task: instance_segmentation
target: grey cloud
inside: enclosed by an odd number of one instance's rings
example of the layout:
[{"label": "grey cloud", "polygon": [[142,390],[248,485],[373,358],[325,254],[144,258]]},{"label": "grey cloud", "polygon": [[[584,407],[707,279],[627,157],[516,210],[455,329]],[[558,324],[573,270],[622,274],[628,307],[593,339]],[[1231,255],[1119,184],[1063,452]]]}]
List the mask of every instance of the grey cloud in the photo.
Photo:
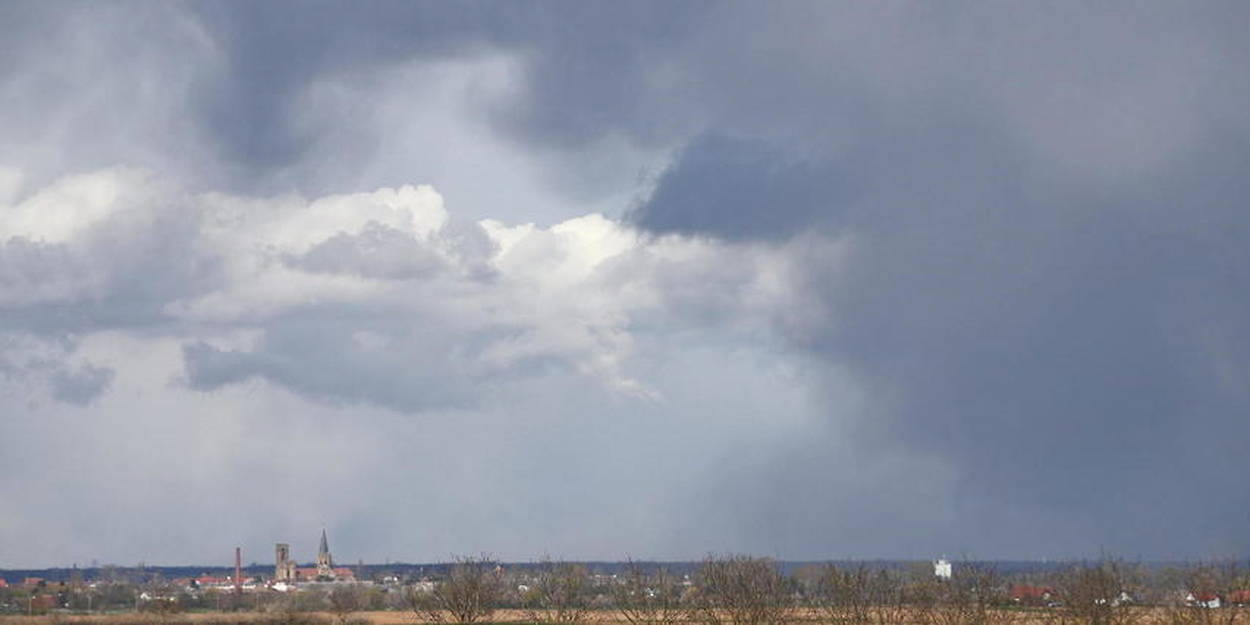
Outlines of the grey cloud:
[{"label": "grey cloud", "polygon": [[457,340],[444,329],[361,317],[362,311],[324,309],[282,319],[266,328],[262,340],[254,349],[238,350],[219,349],[201,341],[183,345],[183,360],[188,384],[196,390],[211,391],[255,377],[265,379],[315,400],[335,404],[368,404],[386,407],[405,414],[473,405],[488,387],[487,382],[466,369],[467,363],[459,356],[465,336]]},{"label": "grey cloud", "polygon": [[[294,20],[287,4],[235,2],[196,2],[155,6],[136,3],[44,7],[37,3],[11,4],[5,31],[12,79],[0,85],[17,102],[4,115],[11,145],[0,156],[25,162],[40,183],[70,166],[82,170],[123,162],[175,173],[200,187],[252,193],[343,191],[342,185],[381,186],[409,181],[377,178],[369,167],[381,157],[371,151],[379,136],[395,129],[370,127],[371,93],[350,93],[352,120],[319,117],[303,98],[312,85],[414,62],[436,62],[502,52],[523,60],[515,101],[485,106],[495,128],[528,145],[547,145],[543,155],[575,171],[551,177],[584,197],[596,158],[562,158],[561,150],[591,150],[594,143],[613,136],[644,144],[668,146],[690,121],[649,115],[651,99],[665,96],[649,81],[648,66],[662,59],[697,23],[709,5],[652,3],[578,5],[378,2],[366,9],[340,2],[302,3]],[[310,167],[305,161],[328,152],[334,153],[334,168]],[[58,97],[69,90],[90,92],[92,100]],[[127,72],[104,72],[102,65],[125,62]],[[450,153],[451,146],[432,145],[430,149]],[[36,169],[31,155],[44,154]]]},{"label": "grey cloud", "polygon": [[674,165],[664,171],[650,197],[631,211],[630,218],[641,227],[652,231],[709,234],[729,239],[786,237],[814,224],[833,225],[837,217],[858,193],[857,184],[843,165],[823,160],[806,162],[780,148],[761,141],[710,134],[696,139],[679,154]]},{"label": "grey cloud", "polygon": [[[532,57],[526,68],[525,102],[497,112],[500,124],[531,139],[565,145],[580,145],[620,130],[656,141],[667,128],[639,113],[647,107],[636,91],[647,86],[647,69],[696,24],[709,5],[699,2],[674,5],[665,3],[507,4],[469,2],[453,6],[436,3],[380,2],[366,9],[327,1],[303,6],[300,21],[292,20],[285,5],[230,2],[197,4],[194,9],[208,29],[226,42],[229,68],[206,93],[204,117],[229,153],[259,167],[275,167],[294,161],[314,138],[302,136],[285,121],[295,93],[316,77],[416,58],[436,58],[467,54],[488,46],[518,51]],[[613,127],[628,120],[628,128]]]},{"label": "grey cloud", "polygon": [[406,414],[426,414],[440,410],[474,408],[494,395],[504,385],[557,372],[573,372],[576,354],[557,344],[502,362],[490,358],[491,352],[514,341],[543,340],[531,337],[535,329],[518,321],[511,326],[506,319],[489,322],[468,322],[435,316],[423,317],[420,309],[389,309],[383,305],[354,306],[310,304],[265,323],[258,344],[248,349],[220,349],[202,341],[183,344],[182,353],[187,385],[198,391],[212,391],[253,378],[263,379],[311,399],[332,405],[375,405]]},{"label": "grey cloud", "polygon": [[171,172],[198,172],[197,182],[219,180],[220,163],[211,162],[195,120],[187,115],[191,86],[202,79],[213,64],[213,47],[199,26],[178,5],[126,2],[110,5],[21,2],[6,3],[2,23],[4,46],[0,63],[0,96],[7,102],[0,121],[6,140],[0,148],[0,165],[21,167],[30,186],[38,186],[63,175],[121,165],[147,166]]},{"label": "grey cloud", "polygon": [[439,239],[462,272],[470,278],[486,280],[494,276],[496,272],[490,262],[499,250],[497,244],[491,239],[480,224],[453,217],[437,233]]},{"label": "grey cloud", "polygon": [[73,336],[37,337],[13,332],[11,328],[4,328],[0,338],[0,379],[12,386],[5,392],[37,405],[46,397],[70,404],[86,406],[108,391],[116,373],[113,368],[88,362],[75,364],[73,356],[79,346]]},{"label": "grey cloud", "polygon": [[[561,5],[528,4],[511,35],[520,37],[533,58],[528,68],[524,100],[515,108],[498,112],[498,123],[532,142],[575,149],[616,134],[641,143],[671,144],[674,134],[683,135],[698,127],[697,117],[681,113],[683,86],[657,80],[657,71],[683,52],[685,41],[694,35],[717,9],[716,4],[704,2],[671,3],[653,2],[619,3],[602,2]],[[698,79],[681,73],[673,81]]]},{"label": "grey cloud", "polygon": [[358,234],[340,233],[317,244],[301,255],[287,255],[286,262],[290,265],[307,271],[327,273],[348,273],[374,279],[409,280],[451,272],[475,279],[488,279],[495,273],[489,262],[498,248],[479,224],[459,220],[450,220],[428,240],[423,242],[410,234],[375,223],[369,224]]},{"label": "grey cloud", "polygon": [[14,236],[0,243],[0,307],[7,315],[6,329],[23,329],[45,336],[121,327],[155,327],[172,322],[163,309],[168,303],[221,285],[220,258],[199,244],[198,213],[176,194],[149,196],[142,183],[122,178],[113,182],[143,197],[119,198],[116,211],[90,226],[74,240],[66,242],[33,241],[25,236]]},{"label": "grey cloud", "polygon": [[222,350],[203,342],[185,344],[182,349],[188,383],[194,388],[201,390],[212,390],[224,385],[245,380],[256,374],[257,369],[244,354],[233,351]]},{"label": "grey cloud", "polygon": [[115,375],[115,371],[111,368],[94,366],[89,364],[74,370],[59,370],[51,376],[50,382],[53,398],[73,404],[86,405],[101,395],[107,390]]},{"label": "grey cloud", "polygon": [[[81,288],[80,281],[86,268],[65,244],[43,244],[20,236],[11,238],[0,244],[0,288],[13,299],[26,302],[36,302],[45,298],[57,298]],[[19,302],[7,302],[11,306]]]},{"label": "grey cloud", "polygon": [[347,272],[370,278],[409,279],[432,273],[442,268],[441,258],[410,235],[391,228],[374,223],[358,234],[340,233],[318,244],[302,255],[287,261],[293,265],[310,271],[332,273]]}]

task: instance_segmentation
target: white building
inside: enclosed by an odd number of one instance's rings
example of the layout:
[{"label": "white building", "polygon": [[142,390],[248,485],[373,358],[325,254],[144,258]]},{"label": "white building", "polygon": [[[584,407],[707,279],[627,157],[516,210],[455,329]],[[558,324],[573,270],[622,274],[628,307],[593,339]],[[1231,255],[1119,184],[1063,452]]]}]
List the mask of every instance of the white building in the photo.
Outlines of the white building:
[{"label": "white building", "polygon": [[1187,604],[1194,607],[1211,608],[1220,608],[1222,603],[1220,596],[1216,594],[1208,592],[1189,592],[1185,598]]}]

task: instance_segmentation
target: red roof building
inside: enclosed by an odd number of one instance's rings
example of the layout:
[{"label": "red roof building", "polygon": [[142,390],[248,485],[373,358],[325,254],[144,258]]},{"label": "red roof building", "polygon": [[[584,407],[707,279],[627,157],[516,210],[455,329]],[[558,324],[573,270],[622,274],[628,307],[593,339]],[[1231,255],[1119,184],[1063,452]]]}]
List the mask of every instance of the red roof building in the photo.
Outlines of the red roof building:
[{"label": "red roof building", "polygon": [[[302,567],[296,569],[296,578],[302,581],[310,581],[317,580],[319,576],[319,567]],[[343,581],[355,581],[355,573],[351,568],[345,567],[336,567],[331,570],[333,574],[333,579]]]},{"label": "red roof building", "polygon": [[1039,604],[1051,601],[1057,595],[1052,587],[1045,586],[1023,585],[1014,585],[1009,590],[1009,598],[1013,601],[1018,603],[1033,604]]},{"label": "red roof building", "polygon": [[1219,594],[1208,591],[1191,591],[1186,595],[1185,600],[1187,604],[1193,607],[1212,608],[1220,608],[1223,604],[1222,598]]}]

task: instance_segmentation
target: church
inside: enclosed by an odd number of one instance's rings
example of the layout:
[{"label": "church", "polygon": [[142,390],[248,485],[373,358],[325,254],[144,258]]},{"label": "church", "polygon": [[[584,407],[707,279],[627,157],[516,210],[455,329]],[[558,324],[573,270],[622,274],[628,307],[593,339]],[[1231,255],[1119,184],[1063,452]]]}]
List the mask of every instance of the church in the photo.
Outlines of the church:
[{"label": "church", "polygon": [[276,559],[274,581],[286,583],[321,581],[355,581],[354,571],[347,567],[335,567],[328,545],[327,533],[323,527],[315,566],[300,568],[290,556],[290,545],[286,543],[277,543],[275,549]]}]

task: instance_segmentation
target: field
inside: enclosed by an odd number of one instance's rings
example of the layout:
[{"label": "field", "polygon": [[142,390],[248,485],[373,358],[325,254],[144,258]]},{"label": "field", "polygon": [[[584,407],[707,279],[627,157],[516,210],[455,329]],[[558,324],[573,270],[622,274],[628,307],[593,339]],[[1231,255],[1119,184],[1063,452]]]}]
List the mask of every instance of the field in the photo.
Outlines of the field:
[{"label": "field", "polygon": [[[0,625],[339,625],[342,621],[334,614],[327,612],[267,613],[249,612],[229,613],[217,612],[202,612],[167,615],[124,613],[84,615],[56,614],[31,616],[17,615],[0,617]],[[430,624],[430,620],[411,611],[369,611],[351,613],[346,621],[351,625],[415,625]],[[995,625],[1047,625],[1055,613],[1050,611],[1018,610],[1003,610],[989,621]],[[506,623],[519,624],[535,623],[526,611],[513,609],[496,610],[489,621],[481,621],[479,625]],[[620,613],[612,610],[595,610],[586,613],[582,622],[597,625],[629,625]],[[1135,613],[1131,621],[1135,625],[1147,625],[1158,622],[1166,622],[1166,609],[1142,607],[1132,609]],[[791,613],[788,622],[814,625],[828,622],[816,613]],[[1224,625],[1235,625],[1226,621]]]},{"label": "field", "polygon": [[[168,615],[125,613],[80,615],[72,614],[51,614],[31,616],[13,615],[0,617],[0,625],[248,625],[336,625],[340,622],[336,615],[328,612],[310,613],[295,613],[288,619],[282,614],[250,612],[229,613],[217,612],[201,612]],[[432,622],[410,611],[383,611],[353,612],[347,620],[357,625],[415,625]],[[532,623],[524,610],[496,610],[489,623]],[[587,614],[585,621],[591,623],[623,623],[618,614],[610,611],[595,611]]]},{"label": "field", "polygon": [[[1250,625],[1250,606],[1216,608],[1124,606],[1110,614],[1076,615],[1065,609],[1009,607],[970,612],[950,609],[870,608],[869,625]],[[0,616],[0,625],[433,625],[433,621],[412,611],[391,610],[387,611],[363,611],[336,614],[331,612],[200,612],[169,614],[139,613],[14,615]],[[486,620],[478,621],[477,625],[632,625],[619,611],[610,609],[590,610],[581,613],[578,619],[559,621],[556,612],[549,612],[536,619],[533,612],[517,609],[498,609]],[[798,608],[760,619],[753,619],[750,610],[734,614],[719,610],[713,619],[682,620],[671,621],[670,625],[829,625],[831,614],[807,608]]]}]

